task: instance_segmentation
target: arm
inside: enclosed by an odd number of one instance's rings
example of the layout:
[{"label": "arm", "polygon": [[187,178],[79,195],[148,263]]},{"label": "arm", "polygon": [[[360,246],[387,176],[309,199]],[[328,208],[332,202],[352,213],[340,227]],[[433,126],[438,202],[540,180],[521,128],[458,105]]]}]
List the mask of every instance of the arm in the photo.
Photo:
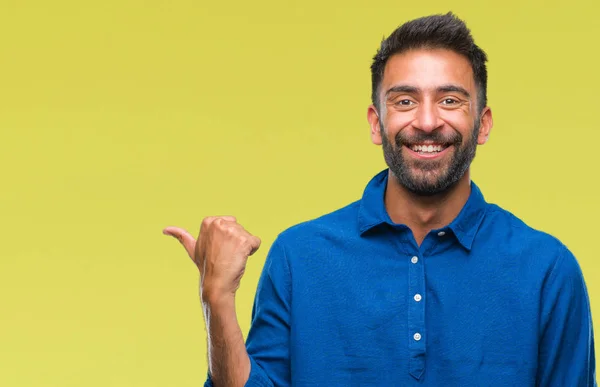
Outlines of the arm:
[{"label": "arm", "polygon": [[[181,242],[189,256],[196,265],[200,273],[200,291],[208,335],[209,371],[214,377],[216,387],[240,387],[246,385],[264,385],[260,379],[253,375],[255,368],[245,348],[235,309],[235,295],[244,272],[247,260],[260,247],[260,239],[250,234],[231,216],[208,217],[203,220],[197,240],[184,229],[176,227],[168,227],[163,230],[164,234],[175,237]],[[206,385],[212,385],[210,378]]]},{"label": "arm", "polygon": [[216,386],[245,386],[250,374],[250,361],[245,347],[242,333],[238,323],[235,307],[235,299],[233,297],[223,300],[211,300],[203,303],[203,307],[208,339],[208,359],[209,371]]},{"label": "arm", "polygon": [[253,308],[251,325],[245,348],[233,305],[226,309],[226,315],[218,313],[211,321],[211,313],[207,314],[207,330],[209,334],[209,362],[210,372],[205,387],[216,386],[234,386],[235,384],[216,379],[224,374],[221,362],[227,358],[226,364],[237,364],[235,370],[240,377],[245,377],[246,386],[270,387],[275,386],[291,386],[290,359],[290,326],[291,280],[289,267],[283,246],[278,239],[273,243],[266,260],[258,285]]},{"label": "arm", "polygon": [[596,386],[593,329],[589,301],[586,287],[581,270],[574,256],[567,248],[561,245],[561,252],[552,270],[547,277],[542,292],[540,343],[538,361],[537,386],[584,387],[591,387]]}]

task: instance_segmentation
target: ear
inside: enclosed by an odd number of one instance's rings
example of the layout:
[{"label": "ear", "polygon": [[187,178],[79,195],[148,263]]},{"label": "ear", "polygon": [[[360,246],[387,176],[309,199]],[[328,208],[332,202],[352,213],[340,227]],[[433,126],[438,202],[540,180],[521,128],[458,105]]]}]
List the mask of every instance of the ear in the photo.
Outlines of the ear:
[{"label": "ear", "polygon": [[375,145],[381,145],[382,143],[380,125],[380,121],[379,114],[375,106],[371,104],[368,108],[367,115],[367,119],[369,123],[370,127],[370,134],[372,141]]},{"label": "ear", "polygon": [[493,121],[491,108],[486,106],[483,110],[480,116],[480,129],[477,141],[478,145],[483,145],[488,141],[491,130],[493,126]]}]

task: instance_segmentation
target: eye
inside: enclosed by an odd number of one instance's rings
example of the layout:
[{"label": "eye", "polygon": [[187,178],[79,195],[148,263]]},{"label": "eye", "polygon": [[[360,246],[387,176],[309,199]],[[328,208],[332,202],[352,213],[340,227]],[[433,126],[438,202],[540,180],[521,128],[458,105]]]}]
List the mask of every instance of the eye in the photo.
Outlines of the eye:
[{"label": "eye", "polygon": [[447,106],[451,106],[459,104],[460,101],[457,100],[453,98],[446,98],[442,100],[442,104]]},{"label": "eye", "polygon": [[398,100],[395,104],[401,106],[406,107],[410,106],[414,104],[414,102],[408,99],[400,99],[402,100]]}]

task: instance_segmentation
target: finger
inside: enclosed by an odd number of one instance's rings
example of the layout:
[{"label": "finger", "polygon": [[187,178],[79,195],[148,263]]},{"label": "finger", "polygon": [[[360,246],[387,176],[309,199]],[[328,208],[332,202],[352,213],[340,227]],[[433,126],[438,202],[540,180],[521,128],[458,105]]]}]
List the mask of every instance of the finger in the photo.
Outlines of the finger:
[{"label": "finger", "polygon": [[253,255],[259,248],[261,244],[261,239],[255,236],[252,236],[250,241],[251,245],[251,250],[249,254],[249,256]]},{"label": "finger", "polygon": [[163,234],[171,236],[179,240],[179,241],[183,246],[192,260],[194,256],[194,252],[196,241],[192,235],[184,229],[177,227],[169,226],[171,227],[167,227],[163,230]]},{"label": "finger", "polygon": [[236,222],[237,224],[237,220],[235,216],[208,216],[203,219],[201,224],[200,231],[201,233],[203,228],[207,228],[211,226],[211,224],[215,222],[216,221],[220,222],[224,221],[231,222]]},{"label": "finger", "polygon": [[204,247],[206,243],[206,239],[208,234],[208,230],[214,222],[221,223],[224,221],[237,223],[235,216],[210,216],[204,218],[201,224],[196,246],[195,247],[195,256],[197,257],[198,263],[202,265],[202,259],[204,256]]},{"label": "finger", "polygon": [[231,225],[231,223],[237,224],[237,219],[233,216],[211,216],[203,219],[200,229],[200,234],[203,234],[203,230],[207,230],[215,226],[220,227],[226,225]]},{"label": "finger", "polygon": [[203,262],[205,241],[210,225],[218,218],[214,216],[208,216],[203,219],[201,223],[199,232],[196,244],[194,248],[195,250],[192,254],[192,258],[201,271],[204,264]]}]

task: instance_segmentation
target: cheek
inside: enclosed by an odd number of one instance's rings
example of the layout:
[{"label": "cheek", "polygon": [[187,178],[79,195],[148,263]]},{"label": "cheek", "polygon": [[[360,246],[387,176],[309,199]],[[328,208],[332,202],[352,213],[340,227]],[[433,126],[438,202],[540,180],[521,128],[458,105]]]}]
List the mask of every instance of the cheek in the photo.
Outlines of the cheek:
[{"label": "cheek", "polygon": [[455,124],[459,126],[465,126],[465,124],[469,124],[473,122],[474,118],[468,111],[461,109],[453,109],[449,110],[439,108],[438,113],[441,119],[450,124]]},{"label": "cheek", "polygon": [[463,137],[463,139],[470,136],[475,124],[474,118],[469,115],[459,111],[446,111],[441,117],[445,123],[455,130],[459,132]]},{"label": "cheek", "polygon": [[388,115],[384,125],[386,132],[388,138],[394,138],[397,133],[410,125],[414,118],[412,113],[406,112],[408,113],[397,113]]},{"label": "cheek", "polygon": [[393,125],[397,127],[403,127],[409,124],[414,120],[417,108],[413,110],[404,112],[402,111],[396,111],[389,109],[386,117],[388,125]]}]

